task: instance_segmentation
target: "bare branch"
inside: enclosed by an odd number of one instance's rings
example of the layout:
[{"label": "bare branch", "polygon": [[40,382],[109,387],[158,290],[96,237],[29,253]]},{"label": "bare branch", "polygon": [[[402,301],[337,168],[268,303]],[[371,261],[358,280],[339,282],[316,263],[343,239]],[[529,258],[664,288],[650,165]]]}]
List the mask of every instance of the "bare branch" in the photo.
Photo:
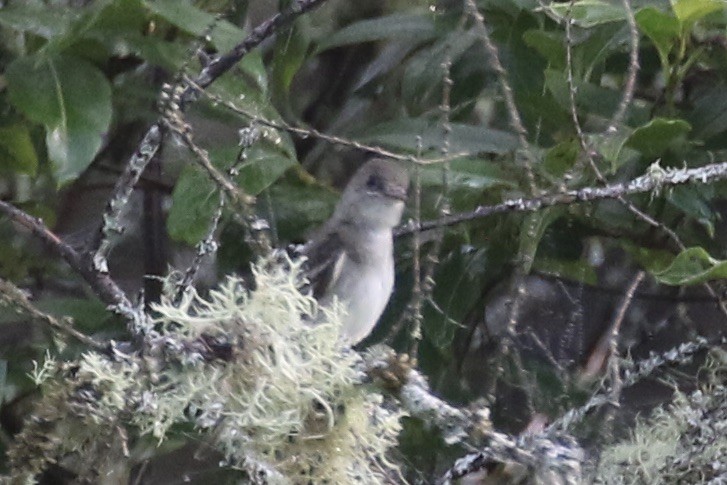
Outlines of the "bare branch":
[{"label": "bare branch", "polygon": [[[298,17],[323,4],[327,0],[295,0],[289,8],[276,14],[253,29],[246,39],[227,53],[215,59],[206,66],[196,78],[194,84],[205,88],[230,69],[254,48],[263,41],[291,23]],[[193,92],[190,88],[189,93]]]},{"label": "bare branch", "polygon": [[[621,378],[620,361],[618,351],[618,346],[620,330],[628,308],[631,304],[637,289],[645,277],[645,271],[638,271],[627,290],[617,311],[608,336],[608,346],[609,350],[608,367],[608,380],[610,384],[609,397],[613,406],[618,406],[621,398],[621,394],[624,387],[623,379]],[[610,432],[612,431],[613,421],[613,414],[612,411],[607,422]],[[613,407],[609,410],[613,411]]]},{"label": "bare branch", "polygon": [[527,131],[521,119],[516,105],[512,88],[509,83],[507,73],[500,61],[497,48],[491,39],[487,31],[484,17],[478,8],[474,0],[466,0],[465,5],[467,11],[475,20],[476,26],[479,36],[482,40],[484,45],[490,56],[490,64],[497,75],[500,83],[507,108],[510,118],[510,124],[517,134],[520,145],[524,152],[525,156],[525,160],[524,167],[531,196],[536,196],[538,193],[532,166],[535,164],[536,160],[527,138]]},{"label": "bare branch", "polygon": [[639,34],[630,0],[622,0],[630,35],[630,47],[629,64],[626,81],[621,101],[616,111],[611,119],[607,129],[609,131],[613,131],[617,130],[617,126],[621,123],[629,106],[632,102],[635,89],[636,78],[639,70]]},{"label": "bare branch", "polygon": [[[445,156],[424,159],[415,155],[398,153],[379,146],[370,145],[353,140],[324,133],[312,128],[303,128],[291,125],[283,121],[274,121],[266,119],[210,92],[200,88],[200,92],[215,103],[223,106],[235,113],[248,119],[252,122],[263,126],[279,130],[283,130],[295,135],[305,138],[309,137],[316,138],[334,144],[348,147],[378,155],[385,158],[421,165],[428,165],[445,162],[458,158],[472,156],[472,153],[460,152],[449,154]],[[186,80],[194,86],[194,81],[188,79]]]}]

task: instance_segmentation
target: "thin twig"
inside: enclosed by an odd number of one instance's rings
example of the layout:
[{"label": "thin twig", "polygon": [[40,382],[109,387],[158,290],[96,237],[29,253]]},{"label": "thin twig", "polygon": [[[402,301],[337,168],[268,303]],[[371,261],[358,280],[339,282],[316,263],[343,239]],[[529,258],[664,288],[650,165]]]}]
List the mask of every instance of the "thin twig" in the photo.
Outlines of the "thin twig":
[{"label": "thin twig", "polygon": [[223,211],[225,199],[222,192],[219,192],[219,202],[205,238],[196,245],[196,254],[194,259],[187,269],[181,282],[177,285],[177,289],[174,300],[175,306],[180,303],[193,284],[200,267],[204,258],[212,254],[216,253],[218,246],[215,236]]},{"label": "thin twig", "polygon": [[[435,230],[433,236],[434,241],[428,251],[423,265],[419,264],[415,273],[415,290],[412,303],[414,312],[413,317],[412,337],[410,349],[410,355],[417,357],[419,342],[421,338],[421,326],[423,318],[422,310],[423,302],[433,300],[433,293],[435,285],[434,272],[437,266],[444,236],[444,226]],[[442,145],[440,149],[440,153],[445,160],[450,154],[450,141],[452,129],[451,122],[451,93],[453,82],[451,75],[451,67],[452,63],[449,51],[441,65],[442,71],[442,85],[441,102],[439,107],[442,131]],[[451,207],[449,199],[450,163],[445,161],[442,166],[442,187],[437,203],[437,211],[440,216],[445,216],[451,213]],[[418,178],[418,202],[421,203],[421,180]],[[417,222],[421,220],[421,210],[419,210],[416,217]],[[460,29],[464,24],[465,18],[460,18]],[[422,251],[419,243],[416,251]],[[421,262],[421,257],[417,257],[417,262]]]},{"label": "thin twig", "polygon": [[633,100],[633,96],[635,91],[636,79],[639,69],[639,35],[633,11],[631,4],[631,0],[622,0],[630,36],[630,46],[629,65],[624,89],[621,101],[616,111],[609,122],[607,132],[615,132],[618,126],[622,121],[628,108]]},{"label": "thin twig", "polygon": [[[643,280],[645,276],[645,271],[639,271],[634,277],[624,296],[624,297],[617,311],[609,332],[608,341],[609,352],[608,363],[608,379],[610,383],[609,399],[612,405],[611,412],[619,405],[621,394],[624,387],[623,379],[621,377],[620,361],[618,348],[620,329],[626,314],[628,308],[633,300],[636,290]],[[612,426],[613,420],[613,414],[611,413],[606,421]]]},{"label": "thin twig", "polygon": [[[283,121],[273,121],[262,117],[206,90],[199,91],[216,104],[226,107],[231,111],[250,120],[254,123],[271,128],[285,131],[303,138],[316,138],[334,144],[348,147],[367,152],[386,158],[421,165],[432,165],[457,159],[474,155],[468,152],[459,152],[450,154],[445,157],[423,158],[414,154],[404,154],[391,151],[379,146],[370,145],[353,140],[327,134],[312,128],[303,128],[291,125]],[[187,82],[194,84],[189,78]]]},{"label": "thin twig", "polygon": [[90,348],[101,351],[105,351],[107,347],[103,344],[75,329],[72,325],[72,319],[66,317],[59,319],[36,308],[28,299],[24,292],[19,288],[8,281],[0,278],[0,294],[6,302],[22,310],[32,318],[43,322],[53,329],[72,337]]},{"label": "thin twig", "polygon": [[538,192],[533,171],[533,166],[536,162],[536,158],[527,139],[527,131],[520,117],[514,97],[513,91],[508,80],[507,72],[500,62],[497,48],[489,36],[483,15],[479,10],[474,0],[466,0],[465,5],[469,14],[475,21],[478,33],[490,57],[490,64],[497,76],[502,90],[505,102],[510,119],[511,126],[517,134],[519,143],[525,154],[524,166],[527,180],[531,196],[536,196]]},{"label": "thin twig", "polygon": [[209,157],[208,152],[194,143],[190,131],[170,123],[167,125],[173,130],[196,157],[199,164],[207,173],[212,180],[233,202],[239,208],[245,208],[255,203],[255,197],[245,193],[233,182],[227,178],[224,174],[215,167]]},{"label": "thin twig", "polygon": [[[413,323],[410,335],[413,343],[417,343],[422,338],[421,331],[421,323],[423,319],[422,307],[423,309],[421,254],[421,233],[417,231],[413,233],[412,242],[412,271],[413,279],[412,300],[409,305],[408,313],[410,314],[409,318]],[[413,197],[414,201],[413,214],[414,220],[421,221],[421,171],[419,166],[415,166],[414,171],[414,192]],[[409,351],[415,358],[417,355],[417,348],[412,346]]]}]

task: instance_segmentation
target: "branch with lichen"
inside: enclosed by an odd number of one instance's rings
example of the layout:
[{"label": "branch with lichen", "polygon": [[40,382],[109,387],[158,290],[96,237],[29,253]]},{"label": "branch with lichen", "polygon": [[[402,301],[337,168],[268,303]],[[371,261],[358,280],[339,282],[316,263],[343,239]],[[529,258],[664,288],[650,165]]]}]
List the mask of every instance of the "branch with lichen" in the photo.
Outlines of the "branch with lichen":
[{"label": "branch with lichen", "polygon": [[[462,445],[480,450],[458,460],[438,483],[447,484],[465,477],[479,475],[495,468],[506,475],[488,476],[492,483],[521,483],[526,476],[536,483],[553,483],[576,484],[581,483],[581,467],[585,455],[575,440],[565,433],[555,436],[525,434],[517,438],[494,430],[489,419],[489,409],[480,403],[476,403],[466,409],[458,408],[432,394],[426,379],[413,366],[406,356],[398,356],[390,349],[383,347],[374,347],[364,354],[364,370],[376,384],[394,394],[409,416],[415,417],[440,430],[443,440],[449,445]],[[507,475],[513,473],[511,482]]]},{"label": "branch with lichen", "polygon": [[524,434],[516,438],[500,433],[492,433],[488,445],[481,451],[470,454],[456,461],[437,483],[444,485],[458,483],[462,479],[474,480],[478,483],[519,484],[523,483],[577,485],[583,483],[582,466],[585,456],[584,452],[573,438],[567,435],[562,435],[554,438],[543,435]]},{"label": "branch with lichen", "polygon": [[727,419],[727,382],[725,378],[727,367],[727,354],[719,347],[711,349],[706,363],[700,372],[705,377],[700,388],[688,395],[677,390],[674,401],[654,410],[649,418],[640,418],[629,437],[602,450],[598,466],[590,472],[597,483],[610,484],[635,483],[724,483],[727,478],[727,466],[724,459],[727,440],[724,430]]},{"label": "branch with lichen", "polygon": [[435,220],[419,222],[411,221],[396,231],[397,236],[407,235],[417,231],[433,229],[442,225],[450,226],[503,213],[522,212],[534,212],[553,206],[612,199],[639,194],[651,193],[659,194],[661,190],[684,184],[706,184],[727,179],[727,162],[710,164],[695,168],[661,168],[657,162],[651,165],[646,174],[627,182],[611,184],[601,187],[589,187],[550,194],[532,198],[509,199],[498,204],[478,207],[472,211],[449,215]]},{"label": "branch with lichen", "polygon": [[0,213],[4,214],[12,221],[25,228],[55,254],[65,260],[73,270],[85,280],[96,294],[111,310],[120,315],[127,321],[129,330],[134,334],[146,331],[148,325],[148,319],[141,309],[133,304],[114,280],[106,273],[94,269],[86,259],[45,225],[41,219],[33,217],[9,203],[0,200]]},{"label": "branch with lichen", "polygon": [[369,483],[387,483],[399,474],[398,467],[388,460],[387,451],[396,445],[401,413],[381,405],[384,397],[362,385],[361,357],[340,341],[342,306],[320,307],[312,296],[302,293],[301,261],[265,259],[253,267],[255,291],[250,291],[251,282],[230,276],[204,299],[190,289],[176,305],[173,292],[154,308],[153,330],[143,335],[143,354],[118,345],[105,352],[88,352],[75,362],[61,363],[50,359],[38,367],[34,380],[41,385],[43,397],[8,452],[12,480],[30,480],[51,465],[60,466],[84,481],[96,482],[103,476],[128,476],[141,452],[134,447],[186,436],[190,426],[224,457],[226,468],[240,471],[254,483],[288,483],[300,480],[317,483],[350,483],[356,479]]},{"label": "branch with lichen", "polygon": [[483,406],[476,406],[471,410],[457,408],[432,394],[426,378],[414,368],[407,355],[397,356],[393,350],[384,346],[376,346],[364,353],[363,370],[379,386],[391,392],[396,396],[407,413],[439,429],[445,442],[450,445],[461,443],[468,440],[481,441],[490,431],[489,410]]},{"label": "branch with lichen", "polygon": [[[107,203],[100,227],[90,245],[89,252],[95,271],[108,272],[107,258],[112,246],[110,237],[123,231],[120,221],[131,194],[146,167],[158,150],[163,140],[164,122],[160,119],[150,126],[134,154],[129,160],[121,177],[117,180],[112,194]],[[183,86],[180,96],[179,110],[183,111],[189,103],[197,97],[199,87],[206,88],[226,72],[233,68],[242,58],[266,39],[293,22],[296,18],[322,4],[326,0],[295,0],[289,8],[274,15],[254,28],[247,37],[228,52],[216,58],[206,65],[194,79],[194,86],[190,85]]]},{"label": "branch with lichen", "polygon": [[[715,343],[699,337],[693,341],[685,342],[664,352],[658,353],[652,351],[648,358],[635,362],[627,360],[622,361],[620,377],[622,387],[629,387],[649,376],[659,369],[666,367],[683,365],[691,362],[695,354],[714,347]],[[549,432],[569,429],[595,410],[607,404],[613,404],[609,390],[602,390],[591,397],[584,405],[570,410],[561,417],[553,422],[548,428]]]}]

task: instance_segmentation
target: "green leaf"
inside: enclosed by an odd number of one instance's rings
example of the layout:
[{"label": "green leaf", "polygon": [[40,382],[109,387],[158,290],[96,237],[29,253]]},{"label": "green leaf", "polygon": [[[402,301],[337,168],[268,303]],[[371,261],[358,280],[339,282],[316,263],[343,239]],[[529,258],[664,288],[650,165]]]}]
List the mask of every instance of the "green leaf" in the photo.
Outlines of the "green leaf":
[{"label": "green leaf", "polygon": [[114,0],[98,0],[93,2],[89,2],[82,8],[78,9],[79,15],[71,22],[69,26],[62,34],[51,37],[39,52],[46,56],[58,55],[68,53],[71,47],[81,45],[87,38],[87,33],[97,22],[99,16],[103,11]]},{"label": "green leaf", "polygon": [[[489,161],[479,159],[461,158],[450,161],[449,170],[449,185],[454,188],[463,188],[477,191],[481,191],[499,185],[514,188],[517,184],[508,178],[499,165]],[[438,165],[427,165],[420,168],[420,179],[423,186],[429,186],[442,187],[442,167]]]},{"label": "green leaf", "polygon": [[693,247],[685,250],[675,257],[669,266],[664,270],[652,272],[658,282],[675,286],[689,285],[693,285],[716,279],[727,278],[727,261],[723,261],[714,259],[701,247]]},{"label": "green leaf", "polygon": [[[168,22],[184,31],[196,36],[209,35],[210,42],[222,52],[226,52],[245,39],[244,31],[227,21],[219,19],[214,15],[199,9],[186,0],[145,0],[145,5],[153,12]],[[214,26],[209,33],[210,26]]]},{"label": "green leaf", "polygon": [[276,183],[270,188],[269,192],[275,212],[277,231],[282,240],[305,239],[307,233],[327,220],[333,211],[340,195],[330,190],[323,189],[319,186],[306,183],[298,177],[286,176],[280,183]]},{"label": "green leaf", "polygon": [[[172,195],[172,204],[167,221],[167,227],[172,239],[190,244],[196,244],[208,233],[210,224],[219,202],[218,192],[206,173],[195,166],[187,166],[182,172]],[[285,135],[278,140],[274,139],[275,134],[269,134],[245,151],[246,160],[240,166],[238,175],[234,179],[241,190],[250,195],[257,195],[277,180],[285,171],[296,163],[291,140]],[[240,151],[236,145],[209,150],[209,156],[217,168],[229,167],[234,163]]]},{"label": "green leaf", "polygon": [[598,285],[598,276],[594,267],[583,260],[569,260],[553,258],[536,258],[532,267],[539,272],[553,275],[555,278],[577,281],[591,285]]},{"label": "green leaf", "polygon": [[630,38],[627,30],[620,23],[609,23],[583,32],[582,40],[574,41],[573,52],[573,68],[576,79],[593,79],[594,71],[598,71],[604,68],[608,60],[623,54],[626,45],[630,45]]},{"label": "green leaf", "polygon": [[562,177],[567,171],[571,169],[577,160],[581,149],[577,140],[573,139],[569,139],[558,144],[547,151],[545,157],[542,167],[551,175],[558,178]]},{"label": "green leaf", "polygon": [[336,47],[367,42],[395,39],[404,39],[417,43],[435,38],[437,34],[434,19],[431,15],[409,14],[398,13],[390,15],[355,22],[337,31],[327,39],[320,43],[317,49],[317,53]]},{"label": "green leaf", "polygon": [[85,332],[97,332],[104,329],[104,325],[114,320],[113,314],[109,312],[107,306],[98,299],[49,297],[50,298],[43,298],[35,302],[37,307],[41,310],[50,314],[60,317],[69,317],[73,318],[73,325],[78,329]]},{"label": "green leaf", "polygon": [[541,240],[548,227],[564,215],[565,209],[558,207],[550,207],[538,212],[527,214],[522,223],[519,235],[519,249],[518,253],[524,260],[523,268],[526,274],[530,272]]},{"label": "green leaf", "polygon": [[679,119],[656,118],[645,125],[635,129],[627,141],[626,145],[639,151],[647,158],[656,158],[662,155],[669,150],[674,149],[678,149],[686,144],[686,138],[691,129],[691,125],[686,121]]},{"label": "green leaf", "polygon": [[604,159],[610,163],[610,172],[614,173],[623,165],[639,158],[640,154],[639,152],[630,148],[626,147],[626,143],[632,133],[632,130],[622,128],[614,133],[610,132],[594,134],[587,137],[589,142],[592,143],[596,150]]},{"label": "green leaf", "polygon": [[11,63],[6,72],[10,101],[30,119],[45,126],[48,155],[54,166],[54,174],[58,184],[62,185],[77,178],[89,165],[102,145],[103,138],[110,125],[112,112],[110,84],[101,71],[86,61],[72,56],[53,56],[49,57],[23,57]]},{"label": "green leaf", "polygon": [[674,17],[655,8],[651,7],[647,7],[636,13],[635,17],[638,28],[643,32],[651,39],[658,51],[662,66],[669,66],[669,54],[677,42],[681,34],[679,21]]},{"label": "green leaf", "polygon": [[628,254],[639,264],[652,273],[664,271],[674,260],[674,254],[666,250],[642,247],[629,240],[622,239],[618,242]]},{"label": "green leaf", "polygon": [[[622,92],[600,86],[592,83],[575,80],[576,86],[576,106],[579,110],[579,113],[583,112],[609,118],[613,115],[622,99]],[[567,112],[571,112],[571,104],[568,85],[564,72],[552,69],[545,69],[545,85],[558,103]],[[645,123],[650,118],[649,107],[646,103],[632,103],[627,112],[627,117],[626,121],[629,125]]]},{"label": "green leaf", "polygon": [[[274,121],[280,120],[280,116],[269,101],[267,72],[258,49],[247,55],[238,65],[239,70],[226,73],[216,80],[208,89],[214,95],[220,97],[255,116],[261,116],[266,119]],[[229,114],[229,110],[225,107],[223,111]]]},{"label": "green leaf", "polygon": [[523,34],[523,39],[526,45],[534,49],[544,57],[548,62],[550,68],[561,70],[566,66],[566,51],[563,34],[559,32],[548,32],[538,29],[534,29],[528,31]]},{"label": "green leaf", "polygon": [[18,124],[4,127],[0,127],[0,173],[12,173],[14,172],[35,175],[38,163],[37,155],[26,126]]},{"label": "green leaf", "polygon": [[673,187],[669,190],[667,200],[673,205],[694,219],[705,228],[710,238],[714,237],[716,215],[709,206],[709,200],[711,197],[705,193],[706,187],[699,187],[687,185]]},{"label": "green leaf", "polygon": [[674,13],[679,21],[683,24],[686,29],[690,28],[692,24],[712,13],[725,9],[725,2],[722,0],[676,0],[672,6]]},{"label": "green leaf", "polygon": [[198,166],[188,165],[183,170],[175,186],[172,196],[172,203],[167,220],[167,228],[172,239],[194,245],[203,239],[209,231],[209,226],[213,215],[218,206],[219,198],[216,188],[207,175]]},{"label": "green leaf", "polygon": [[272,68],[272,75],[271,80],[277,106],[289,107],[288,96],[290,85],[294,77],[306,60],[309,43],[309,39],[305,34],[306,29],[301,25],[305,23],[305,17],[298,19],[291,28],[280,33],[276,38]]},{"label": "green leaf", "polygon": [[[413,152],[418,149],[418,137],[421,137],[422,149],[441,148],[444,144],[445,135],[440,124],[421,118],[402,118],[397,120],[381,123],[353,136],[361,141],[378,143],[395,148],[409,150]],[[463,152],[470,154],[485,153],[506,154],[517,148],[518,144],[516,137],[507,132],[480,126],[452,123],[449,138],[451,154]]]},{"label": "green leaf", "polygon": [[18,31],[31,33],[38,36],[46,39],[50,39],[61,35],[69,29],[73,21],[79,17],[79,12],[69,8],[52,8],[46,5],[44,6],[28,4],[24,4],[21,2],[12,2],[8,5],[4,5],[0,10],[0,24]]},{"label": "green leaf", "polygon": [[[136,55],[148,60],[158,65],[173,69],[179,67],[183,61],[188,59],[189,55],[188,47],[166,41],[160,36],[144,34],[148,23],[148,11],[143,5],[141,0],[115,0],[94,16],[82,33],[83,39],[94,40],[106,47],[109,53],[122,57]],[[161,50],[163,54],[155,56]]]},{"label": "green leaf", "polygon": [[582,0],[574,2],[572,6],[568,3],[551,4],[548,8],[559,20],[565,20],[570,12],[570,17],[575,25],[585,28],[590,28],[602,24],[611,22],[622,21],[626,18],[623,8],[612,3],[599,0]]},{"label": "green leaf", "polygon": [[404,74],[401,83],[401,96],[410,113],[417,114],[428,108],[430,104],[439,102],[441,94],[441,85],[443,77],[442,64],[446,61],[456,63],[478,40],[475,30],[449,34],[434,44],[421,49],[409,59],[405,66]]},{"label": "green leaf", "polygon": [[258,143],[246,151],[246,156],[248,161],[242,164],[239,170],[239,174],[235,179],[238,184],[245,192],[253,195],[257,195],[272,184],[279,179],[282,174],[288,169],[296,165],[296,159],[290,152],[286,153],[271,146],[265,146],[265,143]]},{"label": "green leaf", "polygon": [[727,141],[724,133],[727,129],[727,94],[723,86],[717,85],[700,93],[694,102],[694,106],[692,111],[688,113],[688,120],[692,125],[694,129],[694,136],[705,141],[710,140],[710,145],[717,144],[718,147],[723,148],[727,145]]}]

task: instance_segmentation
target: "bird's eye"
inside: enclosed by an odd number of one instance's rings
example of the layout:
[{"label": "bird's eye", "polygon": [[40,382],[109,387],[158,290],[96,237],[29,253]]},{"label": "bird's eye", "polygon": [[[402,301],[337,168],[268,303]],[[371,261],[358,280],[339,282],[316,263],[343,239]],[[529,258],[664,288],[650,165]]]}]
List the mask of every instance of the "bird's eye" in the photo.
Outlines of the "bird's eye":
[{"label": "bird's eye", "polygon": [[376,175],[371,175],[366,182],[366,186],[369,190],[373,190],[382,191],[384,187],[383,186],[384,183],[382,178]]}]

